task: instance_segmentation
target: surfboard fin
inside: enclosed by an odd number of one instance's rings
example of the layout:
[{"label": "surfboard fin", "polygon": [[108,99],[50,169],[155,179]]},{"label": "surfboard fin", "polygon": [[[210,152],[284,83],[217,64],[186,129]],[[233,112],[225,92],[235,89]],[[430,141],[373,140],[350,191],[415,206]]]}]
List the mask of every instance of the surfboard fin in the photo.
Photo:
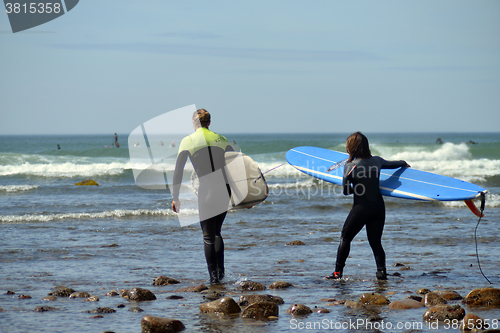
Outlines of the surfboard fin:
[{"label": "surfboard fin", "polygon": [[466,199],[468,200],[464,200],[464,201],[467,206],[472,212],[473,213],[478,217],[484,217],[484,214],[477,208],[472,200],[473,199]]}]

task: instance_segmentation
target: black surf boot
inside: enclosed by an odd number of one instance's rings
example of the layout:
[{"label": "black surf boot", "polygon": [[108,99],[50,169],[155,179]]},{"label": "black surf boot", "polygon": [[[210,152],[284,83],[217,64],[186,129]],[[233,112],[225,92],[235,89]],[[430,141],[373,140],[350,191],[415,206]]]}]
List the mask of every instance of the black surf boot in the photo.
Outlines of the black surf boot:
[{"label": "black surf boot", "polygon": [[337,280],[342,278],[342,272],[333,272],[332,274],[325,277],[325,279],[333,280]]},{"label": "black surf boot", "polygon": [[378,280],[387,280],[387,276],[386,269],[378,269],[376,273],[376,276]]},{"label": "black surf boot", "polygon": [[219,284],[220,282],[218,275],[218,273],[215,269],[214,271],[210,272],[210,284]]},{"label": "black surf boot", "polygon": [[225,272],[224,268],[217,268],[216,270],[216,274],[219,281],[220,282],[224,279],[225,273]]}]

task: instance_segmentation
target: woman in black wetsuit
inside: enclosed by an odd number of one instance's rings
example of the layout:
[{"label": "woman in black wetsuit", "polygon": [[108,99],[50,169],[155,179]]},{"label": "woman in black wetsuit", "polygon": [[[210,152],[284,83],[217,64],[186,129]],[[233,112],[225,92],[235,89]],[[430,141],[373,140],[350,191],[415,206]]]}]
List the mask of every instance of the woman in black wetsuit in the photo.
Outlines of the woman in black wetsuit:
[{"label": "woman in black wetsuit", "polygon": [[344,266],[350,251],[350,243],[366,224],[367,237],[375,257],[377,268],[376,277],[380,280],[387,280],[385,253],[381,241],[385,220],[385,204],[379,189],[379,178],[381,169],[392,169],[402,167],[411,167],[404,161],[387,161],[380,157],[371,155],[368,140],[361,132],[355,132],[348,137],[346,147],[349,157],[344,169],[343,182],[343,189],[344,195],[354,194],[354,201],[353,206],[346,220],[341,233],[341,238],[338,250],[335,271],[326,279],[338,279],[342,277]]}]

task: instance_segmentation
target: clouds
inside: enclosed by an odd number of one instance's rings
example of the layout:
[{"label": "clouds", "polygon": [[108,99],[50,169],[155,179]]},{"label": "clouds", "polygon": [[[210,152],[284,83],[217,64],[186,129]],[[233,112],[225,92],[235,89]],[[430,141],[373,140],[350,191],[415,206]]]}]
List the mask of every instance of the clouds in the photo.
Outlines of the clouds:
[{"label": "clouds", "polygon": [[202,45],[176,44],[160,43],[162,44],[138,43],[119,44],[107,43],[105,44],[56,44],[51,46],[55,48],[82,51],[109,51],[132,52],[157,53],[171,55],[184,55],[204,57],[215,57],[244,58],[274,61],[302,61],[309,62],[366,61],[379,61],[383,58],[375,54],[361,51],[336,51],[322,50],[322,51],[294,49],[272,49],[217,47]]}]

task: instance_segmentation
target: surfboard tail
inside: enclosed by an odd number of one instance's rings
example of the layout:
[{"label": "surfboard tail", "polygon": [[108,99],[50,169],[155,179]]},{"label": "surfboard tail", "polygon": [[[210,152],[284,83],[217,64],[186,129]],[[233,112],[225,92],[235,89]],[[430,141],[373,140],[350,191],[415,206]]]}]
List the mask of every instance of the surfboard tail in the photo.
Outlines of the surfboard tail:
[{"label": "surfboard tail", "polygon": [[480,196],[481,203],[481,207],[480,211],[475,205],[472,199],[463,200],[467,206],[476,216],[481,218],[484,217],[483,210],[484,212],[485,204],[485,193],[481,191]]}]

